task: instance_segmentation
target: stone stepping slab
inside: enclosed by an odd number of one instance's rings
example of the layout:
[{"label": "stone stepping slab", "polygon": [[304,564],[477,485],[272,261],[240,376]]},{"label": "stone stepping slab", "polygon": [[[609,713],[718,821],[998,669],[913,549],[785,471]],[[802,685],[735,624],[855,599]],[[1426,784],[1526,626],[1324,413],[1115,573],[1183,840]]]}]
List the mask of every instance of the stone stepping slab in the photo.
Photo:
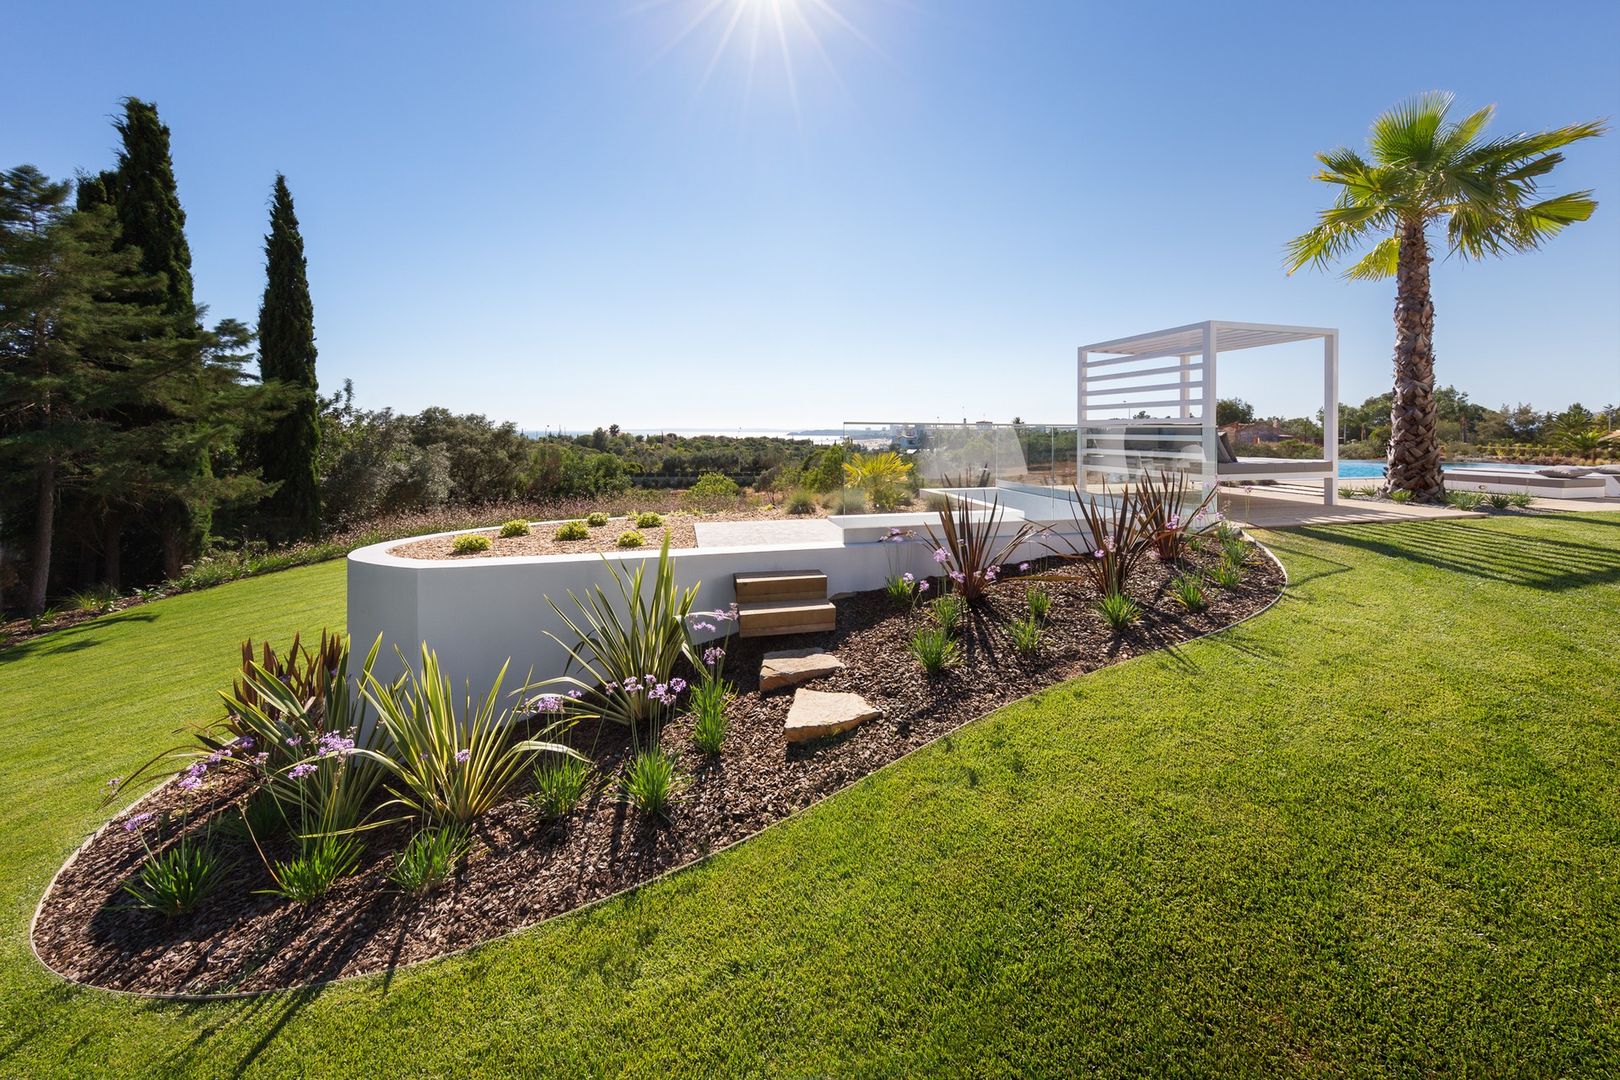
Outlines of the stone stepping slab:
[{"label": "stone stepping slab", "polygon": [[819,648],[771,651],[763,655],[759,681],[761,691],[766,692],[798,685],[832,673],[844,667],[843,662],[836,656]]},{"label": "stone stepping slab", "polygon": [[870,705],[858,694],[850,692],[824,692],[801,688],[796,691],[785,722],[785,736],[788,743],[803,742],[847,731],[868,720],[882,716],[882,710]]}]

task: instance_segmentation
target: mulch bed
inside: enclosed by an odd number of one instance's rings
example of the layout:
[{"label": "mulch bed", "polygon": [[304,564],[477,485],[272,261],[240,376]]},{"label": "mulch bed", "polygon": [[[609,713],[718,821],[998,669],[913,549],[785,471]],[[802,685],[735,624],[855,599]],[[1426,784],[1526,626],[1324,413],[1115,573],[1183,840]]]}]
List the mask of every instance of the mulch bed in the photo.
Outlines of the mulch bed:
[{"label": "mulch bed", "polygon": [[[637,529],[632,517],[614,517],[605,525],[588,529],[588,534],[584,539],[564,541],[554,538],[559,523],[551,522],[534,524],[529,535],[506,538],[499,537],[497,529],[477,530],[492,541],[492,547],[486,552],[458,555],[453,552],[454,538],[447,536],[406,541],[388,549],[388,554],[404,558],[466,560],[496,557],[639,551],[656,553],[667,534],[672,550],[697,547],[695,524],[700,521],[805,520],[813,515],[792,516],[778,506],[729,509],[709,515],[680,511],[663,514],[664,526]],[[638,548],[619,548],[618,537],[632,528],[641,533],[645,544]]]},{"label": "mulch bed", "polygon": [[[1048,585],[1056,598],[1039,655],[1026,660],[1013,649],[1004,625],[1024,614],[1025,580],[1005,578],[960,633],[967,653],[961,666],[936,678],[925,675],[907,650],[911,636],[929,618],[874,592],[840,598],[837,632],[731,641],[726,673],[739,688],[723,752],[710,759],[693,747],[688,719],[666,725],[662,744],[677,756],[685,783],[667,822],[646,820],[619,801],[613,782],[630,747],[626,731],[611,725],[581,724],[570,739],[594,758],[600,780],[581,808],[560,822],[547,822],[518,797],[478,821],[473,852],[450,883],[422,897],[403,895],[386,880],[393,855],[409,836],[403,826],[368,832],[362,867],[320,900],[303,907],[260,892],[270,881],[250,843],[238,842],[232,879],[189,915],[171,920],[127,907],[120,891],[145,855],[139,839],[113,822],[68,863],[43,903],[32,939],[47,965],[74,980],[109,988],[158,993],[208,994],[283,988],[391,969],[483,942],[630,887],[755,833],[989,711],[1066,678],[1229,626],[1270,604],[1285,584],[1281,569],[1256,551],[1236,588],[1210,591],[1209,610],[1189,615],[1165,592],[1172,572],[1150,559],[1144,562],[1133,592],[1146,610],[1141,621],[1122,635],[1111,631],[1096,612],[1092,592],[1075,582]],[[815,645],[836,652],[847,667],[810,685],[817,689],[857,691],[885,715],[839,737],[789,746],[782,728],[794,692],[758,693],[758,663],[766,651]],[[241,795],[240,782],[223,778],[205,783],[190,827]],[[182,797],[171,783],[143,802],[140,810],[176,809]],[[178,824],[161,835],[147,826],[154,848],[174,837]]]}]

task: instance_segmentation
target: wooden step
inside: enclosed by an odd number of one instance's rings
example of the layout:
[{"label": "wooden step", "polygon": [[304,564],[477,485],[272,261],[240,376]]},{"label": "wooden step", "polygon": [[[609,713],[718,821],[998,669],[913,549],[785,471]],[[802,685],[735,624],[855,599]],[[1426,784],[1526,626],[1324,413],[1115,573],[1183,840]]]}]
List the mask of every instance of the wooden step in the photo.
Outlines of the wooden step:
[{"label": "wooden step", "polygon": [[789,600],[740,604],[738,613],[740,637],[753,637],[830,631],[836,627],[836,607],[828,600]]},{"label": "wooden step", "polygon": [[739,572],[734,575],[735,598],[739,604],[760,603],[800,600],[826,600],[828,583],[825,573],[814,570]]}]

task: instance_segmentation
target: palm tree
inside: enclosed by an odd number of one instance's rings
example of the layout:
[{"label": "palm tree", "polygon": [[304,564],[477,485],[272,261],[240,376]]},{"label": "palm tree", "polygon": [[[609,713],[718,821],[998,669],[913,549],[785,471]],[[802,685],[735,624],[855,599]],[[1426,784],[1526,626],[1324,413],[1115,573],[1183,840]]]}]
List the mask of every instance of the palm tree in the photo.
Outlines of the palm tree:
[{"label": "palm tree", "polygon": [[1320,213],[1317,225],[1288,244],[1288,273],[1310,264],[1320,268],[1372,244],[1344,274],[1353,281],[1396,277],[1394,383],[1386,488],[1407,491],[1420,500],[1442,496],[1441,451],[1436,432],[1432,336],[1434,314],[1430,284],[1430,228],[1444,225],[1448,252],[1469,260],[1535,249],[1573,222],[1587,220],[1597,205],[1589,190],[1538,199],[1538,182],[1564,160],[1558,148],[1604,133],[1606,124],[1598,120],[1535,133],[1486,138],[1484,132],[1495,111],[1490,105],[1456,122],[1447,119],[1454,95],[1430,91],[1397,106],[1375,119],[1369,138],[1371,161],[1345,147],[1315,155],[1324,167],[1314,178],[1340,189],[1334,206]]}]

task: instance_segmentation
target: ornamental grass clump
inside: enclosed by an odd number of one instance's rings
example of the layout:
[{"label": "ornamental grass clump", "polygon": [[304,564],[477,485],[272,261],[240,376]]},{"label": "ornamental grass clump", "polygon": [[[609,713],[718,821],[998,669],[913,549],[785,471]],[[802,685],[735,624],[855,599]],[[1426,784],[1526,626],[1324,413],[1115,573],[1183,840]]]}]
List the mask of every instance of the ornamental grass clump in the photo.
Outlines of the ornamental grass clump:
[{"label": "ornamental grass clump", "polygon": [[502,524],[499,531],[499,537],[508,539],[530,535],[530,526],[528,522],[514,518]]},{"label": "ornamental grass clump", "polygon": [[308,904],[327,894],[337,881],[352,874],[357,869],[363,848],[358,838],[351,834],[319,834],[303,838],[297,856],[287,860],[268,862],[268,869],[274,883],[273,887],[263,891],[302,904]]},{"label": "ornamental grass clump", "polygon": [[1109,626],[1117,632],[1122,632],[1142,617],[1143,612],[1140,606],[1131,598],[1121,593],[1116,593],[1103,597],[1098,603],[1098,609]]},{"label": "ornamental grass clump", "polygon": [[[1071,510],[1076,532],[1089,538],[1089,545],[1083,549],[1067,538],[1061,538],[1062,550],[1046,545],[1055,556],[1078,569],[1082,577],[1104,598],[1123,595],[1141,560],[1154,545],[1150,523],[1141,498],[1127,482],[1114,500],[1109,500],[1105,489],[1102,499],[1076,490]],[[1051,580],[1063,580],[1071,575],[1051,575]]]},{"label": "ornamental grass clump", "polygon": [[921,628],[913,636],[909,644],[909,650],[927,674],[936,676],[957,665],[962,659],[962,646],[945,627]]},{"label": "ornamental grass clump", "polygon": [[813,514],[816,509],[816,501],[813,493],[804,489],[795,489],[788,497],[785,504],[785,509],[789,514],[799,516]]},{"label": "ornamental grass clump", "polygon": [[573,812],[582,800],[590,779],[591,767],[583,758],[548,756],[533,771],[534,789],[527,798],[529,806],[547,820],[558,820]]},{"label": "ornamental grass clump", "polygon": [[1209,606],[1203,587],[1195,577],[1184,574],[1173,579],[1170,584],[1170,596],[1188,612],[1201,612]]},{"label": "ornamental grass clump", "polygon": [[419,830],[395,856],[388,875],[390,881],[404,892],[418,894],[430,891],[446,882],[471,849],[470,832],[464,825]]},{"label": "ornamental grass clump", "polygon": [[690,695],[688,707],[694,721],[693,736],[694,743],[704,754],[715,755],[721,751],[728,728],[727,709],[734,690],[728,683],[716,678],[708,678],[699,682]]},{"label": "ornamental grass clump", "polygon": [[571,641],[547,630],[544,634],[566,650],[570,661],[564,675],[536,685],[541,689],[565,687],[578,694],[582,716],[595,716],[636,729],[662,720],[687,685],[672,675],[677,661],[684,656],[696,667],[700,661],[688,631],[687,621],[692,618],[694,632],[710,632],[735,618],[733,611],[694,614],[692,608],[699,586],[677,590],[667,536],[651,575],[644,559],[628,575],[612,560],[603,560],[616,586],[616,597],[597,584],[580,596],[567,592],[575,610],[572,614],[548,596],[546,600],[566,626]]},{"label": "ornamental grass clump", "polygon": [[962,624],[966,611],[966,604],[960,595],[947,593],[936,598],[929,607],[929,613],[940,629],[947,634],[954,632]]},{"label": "ornamental grass clump", "polygon": [[998,500],[992,499],[988,505],[946,495],[937,509],[938,531],[929,523],[927,531],[934,548],[933,558],[951,583],[951,588],[970,604],[979,602],[998,577],[1001,565],[1006,562],[1013,551],[1030,538],[1034,530],[1027,522],[1020,524],[1005,541],[1000,540],[1003,512]]},{"label": "ornamental grass clump", "polygon": [[1241,566],[1228,560],[1224,560],[1208,572],[1208,579],[1215,585],[1225,589],[1234,588],[1242,584],[1243,574]]},{"label": "ornamental grass clump", "polygon": [[[481,702],[475,703],[470,694],[458,700],[450,677],[442,669],[435,653],[424,643],[417,669],[403,661],[407,675],[389,687],[368,676],[363,694],[378,714],[378,724],[389,740],[388,752],[360,748],[354,752],[376,762],[384,771],[391,800],[386,804],[425,822],[440,825],[469,823],[499,803],[540,754],[578,755],[562,743],[540,738],[513,738],[517,718],[512,709],[498,708],[506,664]],[[562,698],[550,696],[540,705],[540,735],[557,733],[571,721]]]},{"label": "ornamental grass clump", "polygon": [[[134,907],[172,917],[191,912],[204,899],[216,891],[234,865],[234,861],[215,850],[207,838],[186,834],[168,848],[156,853],[146,846],[147,855],[131,880],[122,886]],[[125,822],[126,831],[136,832],[152,819],[152,814],[136,814]]]},{"label": "ornamental grass clump", "polygon": [[554,533],[555,540],[562,542],[580,541],[589,538],[589,529],[583,521],[568,521],[559,526]]},{"label": "ornamental grass clump", "polygon": [[1459,490],[1446,491],[1445,498],[1446,504],[1454,508],[1469,511],[1479,510],[1486,502],[1485,494],[1477,491]]},{"label": "ornamental grass clump", "polygon": [[677,777],[675,760],[656,745],[649,745],[641,750],[631,759],[622,781],[622,794],[625,802],[641,813],[651,818],[667,818],[669,807],[677,788]]},{"label": "ornamental grass clump", "polygon": [[1028,587],[1025,594],[1026,604],[1029,614],[1033,619],[1044,622],[1048,618],[1054,599],[1051,593],[1044,585],[1036,584]]},{"label": "ornamental grass clump", "polygon": [[492,543],[489,537],[478,534],[465,534],[456,538],[452,544],[452,555],[466,555],[482,553],[490,550]]},{"label": "ornamental grass clump", "polygon": [[1038,652],[1045,634],[1044,623],[1038,618],[1031,615],[1008,623],[1008,631],[1015,649],[1022,655],[1032,656]]},{"label": "ornamental grass clump", "polygon": [[616,543],[619,548],[638,548],[644,545],[645,541],[642,533],[633,529],[622,532],[617,539]]}]

